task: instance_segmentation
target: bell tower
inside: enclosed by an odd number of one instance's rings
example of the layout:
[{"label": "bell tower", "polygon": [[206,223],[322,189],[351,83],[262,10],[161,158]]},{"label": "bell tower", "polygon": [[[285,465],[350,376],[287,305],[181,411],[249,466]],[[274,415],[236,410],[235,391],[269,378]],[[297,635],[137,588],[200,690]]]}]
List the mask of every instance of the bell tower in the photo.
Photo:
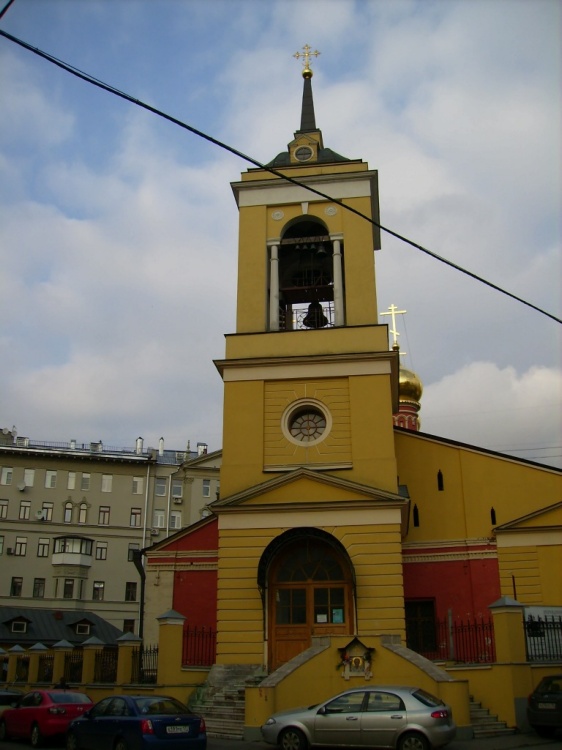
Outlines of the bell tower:
[{"label": "bell tower", "polygon": [[240,212],[236,332],[226,336],[226,358],[215,363],[224,381],[224,419],[221,494],[225,498],[299,468],[326,473],[393,493],[398,492],[392,416],[398,406],[398,356],[388,348],[387,326],[378,324],[374,257],[381,244],[378,227],[357,214],[379,221],[378,174],[359,159],[349,159],[324,146],[323,137],[315,122],[310,58],[319,54],[307,46],[294,56],[303,59],[303,91],[301,124],[292,141],[265,168],[249,169],[231,186]]}]

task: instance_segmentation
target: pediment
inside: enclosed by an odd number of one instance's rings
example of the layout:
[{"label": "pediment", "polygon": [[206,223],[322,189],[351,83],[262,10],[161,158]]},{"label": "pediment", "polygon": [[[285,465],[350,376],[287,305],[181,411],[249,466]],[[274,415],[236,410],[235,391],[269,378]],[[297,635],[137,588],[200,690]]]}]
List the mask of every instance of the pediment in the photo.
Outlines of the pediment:
[{"label": "pediment", "polygon": [[496,533],[508,532],[545,531],[550,531],[558,529],[562,529],[562,501],[538,510],[495,528]]},{"label": "pediment", "polygon": [[212,508],[217,514],[234,508],[241,510],[243,506],[254,507],[307,506],[316,504],[373,503],[384,505],[405,506],[408,502],[407,497],[393,493],[328,475],[324,472],[318,472],[303,468],[299,468],[279,476],[214,503]]}]

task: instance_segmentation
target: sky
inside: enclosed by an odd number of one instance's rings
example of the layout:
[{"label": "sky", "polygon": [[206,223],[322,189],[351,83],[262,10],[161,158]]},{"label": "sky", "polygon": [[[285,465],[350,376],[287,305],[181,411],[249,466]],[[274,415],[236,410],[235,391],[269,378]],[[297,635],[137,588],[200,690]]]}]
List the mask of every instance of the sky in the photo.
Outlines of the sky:
[{"label": "sky", "polygon": [[[16,0],[0,21],[1,29],[265,163],[285,148],[300,125],[303,63],[292,56],[307,43],[322,53],[312,62],[316,120],[328,148],[379,170],[381,224],[560,318],[561,305],[561,5],[556,0],[76,0]],[[159,117],[79,79],[0,36],[0,427],[16,427],[19,435],[45,441],[102,440],[107,446],[132,447],[138,435],[154,447],[162,435],[167,448],[180,450],[201,441],[218,450],[222,440],[222,382],[212,360],[224,358],[224,335],[235,331],[238,213],[230,185],[250,166],[246,161]],[[379,313],[393,304],[408,312],[397,321],[404,366],[415,370],[423,383],[421,431],[547,464],[562,466],[562,411],[561,324],[441,263],[384,232],[375,260]]]}]

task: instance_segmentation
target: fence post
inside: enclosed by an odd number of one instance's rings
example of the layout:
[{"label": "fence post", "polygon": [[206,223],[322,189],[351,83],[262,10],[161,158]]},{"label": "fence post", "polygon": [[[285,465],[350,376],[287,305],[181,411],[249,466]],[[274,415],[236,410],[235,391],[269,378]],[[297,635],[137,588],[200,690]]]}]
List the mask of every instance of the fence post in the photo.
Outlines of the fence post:
[{"label": "fence post", "polygon": [[58,683],[61,680],[65,680],[65,662],[66,654],[72,652],[74,648],[73,644],[66,640],[61,640],[53,645],[54,656],[53,665],[53,679],[54,683]]},{"label": "fence post", "polygon": [[159,624],[159,646],[157,684],[176,684],[180,681],[178,676],[181,669],[183,642],[183,626],[186,618],[178,612],[172,609],[156,618]]},{"label": "fence post", "polygon": [[527,662],[525,631],[524,633],[523,611],[524,607],[520,603],[508,596],[504,596],[489,606],[493,619],[497,663],[523,663]]},{"label": "fence post", "polygon": [[103,650],[104,644],[101,640],[94,636],[92,636],[82,644],[83,648],[83,658],[82,679],[82,683],[86,684],[90,684],[94,682],[96,653]]},{"label": "fence post", "polygon": [[126,633],[117,639],[118,647],[118,658],[116,682],[117,685],[123,685],[132,683],[131,682],[133,651],[136,648],[142,643],[142,639],[132,633]]},{"label": "fence post", "polygon": [[18,677],[17,672],[18,658],[21,654],[25,653],[25,649],[18,645],[16,645],[9,649],[8,660],[7,680],[7,684],[10,685],[16,682]]},{"label": "fence post", "polygon": [[28,673],[28,681],[30,685],[35,684],[39,681],[39,671],[40,655],[47,652],[47,647],[41,643],[35,643],[29,650],[30,659]]}]

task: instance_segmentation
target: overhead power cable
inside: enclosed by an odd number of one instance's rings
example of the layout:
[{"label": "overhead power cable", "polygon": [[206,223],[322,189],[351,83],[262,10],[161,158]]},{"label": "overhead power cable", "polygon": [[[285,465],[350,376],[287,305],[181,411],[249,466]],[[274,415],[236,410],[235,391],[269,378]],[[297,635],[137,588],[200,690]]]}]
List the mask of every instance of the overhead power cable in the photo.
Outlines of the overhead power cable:
[{"label": "overhead power cable", "polygon": [[381,224],[358,210],[323,192],[262,163],[250,156],[188,124],[98,79],[4,31],[0,29],[1,36],[46,60],[77,77],[93,85],[130,102],[192,133],[261,169],[267,171],[275,176],[339,205],[345,210],[353,213],[377,227],[382,231],[415,248],[450,267],[527,306],[557,322],[562,323],[561,319],[539,307],[468,270]]}]

